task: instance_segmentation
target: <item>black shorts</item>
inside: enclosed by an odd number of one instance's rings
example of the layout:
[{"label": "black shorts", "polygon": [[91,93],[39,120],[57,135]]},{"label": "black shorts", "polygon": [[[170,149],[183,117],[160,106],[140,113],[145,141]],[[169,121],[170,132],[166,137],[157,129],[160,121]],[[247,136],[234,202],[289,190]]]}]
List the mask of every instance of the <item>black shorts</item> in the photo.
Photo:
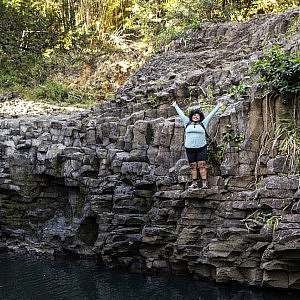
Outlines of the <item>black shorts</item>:
[{"label": "black shorts", "polygon": [[186,151],[189,163],[191,163],[199,161],[207,161],[208,156],[207,151],[207,145],[204,146],[199,148],[186,148]]}]

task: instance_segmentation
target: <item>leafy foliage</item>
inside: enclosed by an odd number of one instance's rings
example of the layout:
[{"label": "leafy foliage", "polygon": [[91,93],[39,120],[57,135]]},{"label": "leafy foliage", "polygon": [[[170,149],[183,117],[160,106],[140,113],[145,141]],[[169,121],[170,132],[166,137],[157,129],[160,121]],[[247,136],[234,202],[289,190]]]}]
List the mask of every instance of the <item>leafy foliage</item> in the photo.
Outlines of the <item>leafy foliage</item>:
[{"label": "leafy foliage", "polygon": [[40,56],[32,53],[25,54],[9,56],[4,56],[0,61],[0,86],[12,88],[16,86],[33,86],[37,84],[42,82],[47,76],[48,68],[44,65]]},{"label": "leafy foliage", "polygon": [[34,50],[40,50],[58,45],[77,48],[86,45],[95,47],[108,42],[112,42],[112,34],[116,36],[124,35],[132,39],[141,38],[147,40],[161,40],[166,35],[174,34],[187,27],[197,27],[200,22],[207,20],[244,20],[253,15],[259,13],[278,12],[297,5],[297,0],[201,0],[0,0],[0,29],[5,29],[2,40],[8,39],[10,43],[4,43],[5,49],[9,46],[16,48],[24,48]]},{"label": "leafy foliage", "polygon": [[267,53],[255,63],[254,69],[260,76],[260,80],[263,86],[273,92],[282,96],[285,103],[291,102],[295,96],[299,95],[300,91],[300,57],[299,52],[290,53],[285,51],[278,46],[275,46],[270,49],[269,53]]},{"label": "leafy foliage", "polygon": [[226,126],[225,124],[225,132],[223,132],[223,134],[222,143],[216,144],[214,140],[213,142],[210,150],[208,153],[208,161],[216,165],[220,164],[224,159],[226,151],[231,147],[237,147],[239,151],[241,145],[245,139],[245,138],[244,134],[240,133],[237,132],[233,129],[231,124],[227,124]]},{"label": "leafy foliage", "polygon": [[294,174],[300,172],[300,137],[296,122],[294,118],[288,115],[287,118],[281,119],[278,124],[276,124],[275,134],[275,138],[273,143],[273,147],[276,147],[279,153],[279,154],[287,156],[287,162],[289,165],[289,170]]},{"label": "leafy foliage", "polygon": [[264,227],[267,225],[272,231],[273,235],[277,229],[282,219],[282,215],[274,215],[270,212],[271,213],[267,213],[259,210],[256,210],[248,216],[243,220],[242,221],[249,232],[258,232]]},{"label": "leafy foliage", "polygon": [[[29,99],[38,99],[59,104],[65,103],[67,105],[73,104],[86,105],[93,102],[92,99],[96,99],[97,96],[88,91],[81,90],[62,81],[60,83],[49,78],[53,75],[53,70],[66,72],[65,62],[61,59],[57,60],[46,59],[37,54],[27,53],[28,54],[15,55],[12,57],[6,56],[0,60],[0,91],[5,92],[10,91],[24,96]],[[68,59],[66,63],[70,64],[70,59]],[[76,63],[75,61],[73,69]]]},{"label": "leafy foliage", "polygon": [[[244,20],[255,14],[279,11],[298,4],[296,0],[185,0],[0,0],[0,89],[12,89],[23,92],[30,87],[39,89],[37,93],[31,92],[31,98],[35,95],[53,98],[52,92],[60,89],[59,84],[72,89],[73,79],[68,82],[53,83],[54,68],[58,68],[60,74],[60,65],[49,63],[49,58],[58,57],[75,54],[79,56],[83,53],[93,57],[103,57],[103,67],[101,72],[95,74],[91,85],[92,93],[102,99],[116,90],[139,66],[154,49],[169,42],[180,35],[184,29],[191,28],[196,29],[202,21],[229,20]],[[49,93],[45,93],[45,88],[49,89]],[[64,99],[63,94],[57,93]]]},{"label": "leafy foliage", "polygon": [[247,88],[248,90],[250,86],[245,84],[246,83],[241,82],[237,85],[233,85],[229,90],[229,94],[234,97],[241,97],[245,95],[246,93],[247,95]]},{"label": "leafy foliage", "polygon": [[223,134],[223,140],[224,142],[229,144],[230,143],[234,143],[239,144],[243,142],[245,138],[243,134],[239,133],[235,133],[235,130],[233,129],[231,124],[228,124],[225,126],[226,130]]},{"label": "leafy foliage", "polygon": [[29,0],[17,0],[13,1],[3,0],[0,3],[0,29],[1,33],[0,38],[0,53],[9,55],[25,51],[30,52],[39,53],[48,47],[52,47],[57,42],[59,33],[58,28],[55,24],[55,20],[50,16],[52,15],[43,16],[39,10],[31,4],[35,1]]},{"label": "leafy foliage", "polygon": [[51,80],[47,80],[44,84],[36,87],[33,91],[34,95],[37,99],[48,100],[48,101],[60,104],[81,105],[88,104],[92,101],[92,97],[87,93],[83,93],[79,90],[75,88],[71,88],[63,84]]}]

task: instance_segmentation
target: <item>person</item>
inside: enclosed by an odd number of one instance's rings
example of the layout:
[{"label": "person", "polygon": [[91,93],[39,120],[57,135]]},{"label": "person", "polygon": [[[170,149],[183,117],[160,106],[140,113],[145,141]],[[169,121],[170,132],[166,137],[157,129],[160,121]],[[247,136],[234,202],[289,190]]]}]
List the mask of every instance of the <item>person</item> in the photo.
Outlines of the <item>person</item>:
[{"label": "person", "polygon": [[203,112],[199,109],[193,109],[190,113],[188,118],[184,113],[179,107],[175,101],[172,105],[176,110],[180,118],[184,125],[185,129],[185,145],[187,157],[190,165],[192,180],[192,182],[188,189],[194,189],[198,187],[198,169],[202,180],[202,188],[206,189],[208,188],[207,173],[207,135],[206,131],[209,123],[211,119],[222,106],[224,104],[220,101],[209,114],[205,117]]}]

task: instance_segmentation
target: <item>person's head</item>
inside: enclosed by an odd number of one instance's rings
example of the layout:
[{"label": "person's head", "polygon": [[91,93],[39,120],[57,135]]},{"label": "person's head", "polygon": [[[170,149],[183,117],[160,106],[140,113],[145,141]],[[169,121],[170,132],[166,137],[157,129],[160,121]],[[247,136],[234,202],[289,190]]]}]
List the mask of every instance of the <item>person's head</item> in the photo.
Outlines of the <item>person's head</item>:
[{"label": "person's head", "polygon": [[202,122],[204,119],[205,118],[203,112],[199,109],[195,109],[191,111],[189,115],[189,118],[191,122]]}]

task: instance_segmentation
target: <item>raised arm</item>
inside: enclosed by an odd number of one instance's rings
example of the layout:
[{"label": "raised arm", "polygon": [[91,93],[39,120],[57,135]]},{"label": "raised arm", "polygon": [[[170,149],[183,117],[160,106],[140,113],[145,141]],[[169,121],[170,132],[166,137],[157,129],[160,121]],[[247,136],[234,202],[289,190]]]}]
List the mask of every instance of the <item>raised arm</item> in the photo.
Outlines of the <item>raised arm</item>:
[{"label": "raised arm", "polygon": [[190,120],[189,119],[179,107],[175,101],[172,105],[175,109],[184,125],[185,127],[189,122]]},{"label": "raised arm", "polygon": [[204,126],[207,127],[211,119],[221,107],[222,105],[222,103],[218,103],[214,108],[205,118],[202,123],[203,123]]}]

